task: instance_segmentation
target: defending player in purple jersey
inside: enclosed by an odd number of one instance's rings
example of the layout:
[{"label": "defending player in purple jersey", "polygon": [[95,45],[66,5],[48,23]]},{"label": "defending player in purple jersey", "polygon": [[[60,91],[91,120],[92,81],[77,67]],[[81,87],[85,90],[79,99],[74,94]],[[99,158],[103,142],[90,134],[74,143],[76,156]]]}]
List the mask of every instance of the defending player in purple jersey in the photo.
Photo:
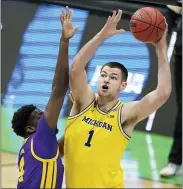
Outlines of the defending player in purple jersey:
[{"label": "defending player in purple jersey", "polygon": [[19,152],[18,164],[19,168],[19,177],[18,181],[17,188],[25,189],[46,188],[61,188],[62,184],[64,169],[62,164],[61,157],[63,154],[63,138],[59,140],[59,146],[56,137],[57,131],[57,125],[58,119],[64,100],[65,95],[68,88],[69,81],[69,77],[68,54],[69,40],[74,34],[78,27],[72,27],[72,13],[70,9],[66,6],[66,14],[63,8],[61,13],[60,18],[62,25],[62,35],[60,41],[60,45],[56,68],[54,77],[52,85],[52,90],[50,98],[44,112],[43,112],[33,105],[26,105],[22,107],[15,112],[13,116],[12,123],[12,127],[15,133],[19,136],[24,137],[24,143],[21,148]]},{"label": "defending player in purple jersey", "polygon": [[[50,128],[47,123],[43,114],[40,119],[39,123],[38,123],[36,132],[28,137],[25,141],[21,149],[20,149],[18,161],[20,172],[20,176],[18,182],[18,188],[58,188],[60,189],[62,185],[63,175],[64,170],[58,149],[58,145],[56,137],[57,131]],[[35,111],[40,112],[37,108]]]}]

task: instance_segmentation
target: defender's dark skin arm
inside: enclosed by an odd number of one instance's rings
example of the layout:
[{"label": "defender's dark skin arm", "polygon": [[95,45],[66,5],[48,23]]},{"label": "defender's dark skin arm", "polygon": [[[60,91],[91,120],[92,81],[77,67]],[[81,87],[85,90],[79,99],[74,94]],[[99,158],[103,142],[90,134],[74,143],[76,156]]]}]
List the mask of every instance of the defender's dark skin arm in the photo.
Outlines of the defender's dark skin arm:
[{"label": "defender's dark skin arm", "polygon": [[[62,136],[58,141],[58,143],[60,155],[62,158],[64,155],[64,136]],[[70,91],[69,98],[72,104],[74,101],[74,97],[73,99],[72,91]]]},{"label": "defender's dark skin arm", "polygon": [[47,122],[50,127],[54,129],[56,128],[59,115],[63,104],[64,98],[68,88],[69,80],[69,76],[68,71],[69,73],[68,62],[68,52],[69,40],[61,37],[60,42],[59,52],[56,66],[54,79],[53,79],[51,96],[45,110],[44,115]]},{"label": "defender's dark skin arm", "polygon": [[60,155],[62,158],[64,155],[64,136],[62,136],[58,141],[58,143]]},{"label": "defender's dark skin arm", "polygon": [[57,62],[55,73],[52,85],[52,90],[50,98],[45,110],[44,115],[47,122],[49,126],[53,129],[57,128],[57,123],[58,119],[64,100],[65,95],[67,91],[69,82],[69,74],[68,55],[69,39],[73,36],[78,27],[77,25],[74,29],[72,26],[72,14],[71,10],[67,7],[66,8],[66,14],[65,14],[63,9],[62,8],[62,13],[60,17],[62,25],[62,35],[60,40],[60,44]]}]

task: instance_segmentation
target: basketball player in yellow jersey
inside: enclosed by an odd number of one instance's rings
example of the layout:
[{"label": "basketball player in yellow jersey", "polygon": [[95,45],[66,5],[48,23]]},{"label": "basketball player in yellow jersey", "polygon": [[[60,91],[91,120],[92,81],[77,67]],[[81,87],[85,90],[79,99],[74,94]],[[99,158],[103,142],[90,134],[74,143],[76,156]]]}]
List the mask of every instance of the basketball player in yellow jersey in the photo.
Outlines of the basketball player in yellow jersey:
[{"label": "basketball player in yellow jersey", "polygon": [[99,46],[106,38],[111,37],[117,34],[122,34],[124,30],[117,30],[116,27],[121,18],[122,12],[120,9],[116,15],[116,11],[114,11],[112,17],[109,17],[106,23],[100,32],[83,47],[75,57],[71,66],[70,75],[70,84],[74,99],[73,105],[65,132],[65,142],[64,146],[65,162],[66,184],[67,188],[124,188],[124,177],[123,172],[120,166],[120,161],[126,147],[132,135],[132,132],[136,124],[140,121],[146,118],[152,113],[162,106],[166,102],[170,95],[171,91],[171,75],[167,55],[166,31],[161,40],[153,44],[156,48],[158,60],[158,81],[156,89],[138,101],[134,101],[126,104],[124,104],[118,100],[119,93],[125,89],[127,85],[127,79],[128,73],[126,68],[122,64],[115,62],[106,63],[101,69],[98,84],[98,90],[97,99],[91,88],[88,84],[85,69],[86,65],[92,57]]}]

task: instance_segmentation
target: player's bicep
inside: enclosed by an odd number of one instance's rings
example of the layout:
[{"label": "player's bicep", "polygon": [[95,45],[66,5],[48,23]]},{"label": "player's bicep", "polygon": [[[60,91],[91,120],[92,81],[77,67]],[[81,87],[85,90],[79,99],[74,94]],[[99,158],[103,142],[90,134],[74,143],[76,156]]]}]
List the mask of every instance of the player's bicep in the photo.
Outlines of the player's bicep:
[{"label": "player's bicep", "polygon": [[139,101],[135,102],[134,103],[132,107],[131,106],[131,111],[130,115],[131,119],[135,121],[135,123],[137,123],[146,118],[151,114],[161,107],[167,100],[167,96],[161,95],[161,93],[157,90],[155,90],[148,94]]},{"label": "player's bicep", "polygon": [[89,103],[94,99],[95,95],[91,88],[88,84],[86,71],[85,70],[81,71],[75,70],[71,68],[70,73],[70,85],[72,92],[72,93],[75,103],[80,103],[85,104]]}]

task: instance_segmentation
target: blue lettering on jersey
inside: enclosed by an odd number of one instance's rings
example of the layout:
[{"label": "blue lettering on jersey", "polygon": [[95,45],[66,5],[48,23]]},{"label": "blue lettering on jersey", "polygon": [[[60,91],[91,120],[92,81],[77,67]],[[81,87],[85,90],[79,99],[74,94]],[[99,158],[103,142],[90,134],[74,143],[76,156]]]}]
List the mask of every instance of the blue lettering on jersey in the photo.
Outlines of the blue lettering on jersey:
[{"label": "blue lettering on jersey", "polygon": [[91,125],[103,128],[109,131],[112,131],[113,126],[105,122],[103,122],[89,118],[90,117],[83,116],[85,117],[81,120],[84,122],[88,124],[89,125]]}]

